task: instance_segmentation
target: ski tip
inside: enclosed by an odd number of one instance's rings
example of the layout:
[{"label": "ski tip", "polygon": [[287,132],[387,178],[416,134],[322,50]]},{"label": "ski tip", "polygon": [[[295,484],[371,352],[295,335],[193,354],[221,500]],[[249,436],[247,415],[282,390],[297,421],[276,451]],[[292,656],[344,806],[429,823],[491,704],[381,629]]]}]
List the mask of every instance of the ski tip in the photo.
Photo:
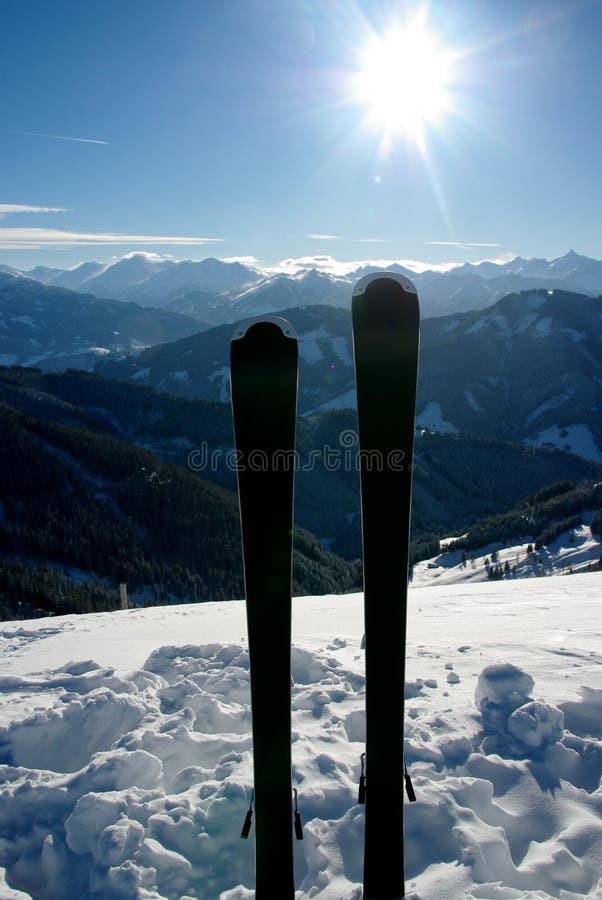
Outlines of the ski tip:
[{"label": "ski tip", "polygon": [[236,328],[231,339],[232,341],[244,338],[251,327],[257,324],[270,323],[275,325],[280,328],[284,336],[297,340],[297,334],[295,329],[291,323],[282,316],[272,315],[265,315],[253,317],[239,324]]},{"label": "ski tip", "polygon": [[359,296],[365,293],[371,283],[377,280],[386,279],[391,280],[399,284],[405,292],[410,293],[417,294],[417,290],[411,280],[405,276],[398,273],[387,271],[382,271],[368,274],[360,279],[355,286],[353,290],[353,297]]}]

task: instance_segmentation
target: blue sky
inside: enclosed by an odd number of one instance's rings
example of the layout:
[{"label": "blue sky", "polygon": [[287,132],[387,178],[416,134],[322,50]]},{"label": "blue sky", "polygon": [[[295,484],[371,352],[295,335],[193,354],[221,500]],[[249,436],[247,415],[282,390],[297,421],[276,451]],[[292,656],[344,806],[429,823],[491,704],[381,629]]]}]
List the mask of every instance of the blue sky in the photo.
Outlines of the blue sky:
[{"label": "blue sky", "polygon": [[321,254],[344,260],[413,259],[437,262],[518,255],[556,257],[571,248],[591,256],[602,257],[600,149],[602,138],[602,2],[444,2],[419,5],[440,48],[454,57],[448,89],[453,109],[426,129],[422,147],[401,130],[383,153],[382,133],[366,123],[367,108],[350,94],[351,79],[368,40],[416,17],[419,4],[349,0],[65,0],[4,0],[0,6],[0,262],[26,268],[37,264],[68,266],[85,259],[107,260],[140,249],[184,258],[253,256],[263,263]]}]

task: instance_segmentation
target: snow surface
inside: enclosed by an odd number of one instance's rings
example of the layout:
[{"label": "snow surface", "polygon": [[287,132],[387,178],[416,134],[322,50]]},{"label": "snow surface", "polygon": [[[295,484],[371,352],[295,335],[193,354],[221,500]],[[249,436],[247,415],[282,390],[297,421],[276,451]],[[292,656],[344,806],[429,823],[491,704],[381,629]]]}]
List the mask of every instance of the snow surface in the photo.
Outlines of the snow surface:
[{"label": "snow surface", "polygon": [[458,429],[451,423],[443,418],[442,410],[439,403],[431,401],[426,406],[416,417],[416,425],[427,428],[430,430],[438,432],[457,432]]},{"label": "snow surface", "polygon": [[570,451],[596,463],[602,463],[602,450],[596,442],[588,426],[584,424],[576,424],[574,425],[554,425],[540,432],[533,438],[525,442],[535,446],[546,447],[553,447]]},{"label": "snow surface", "polygon": [[[441,552],[438,556],[416,563],[413,568],[412,582],[415,587],[423,587],[435,584],[453,584],[489,581],[489,567],[508,564],[514,571],[510,577],[517,579],[546,575],[568,574],[585,571],[590,564],[597,564],[602,556],[602,546],[597,537],[592,534],[590,526],[592,516],[591,512],[582,516],[589,521],[557,536],[549,545],[533,550],[535,537],[531,536],[520,543],[505,547],[500,541],[476,551],[468,551],[462,561],[462,550],[452,549],[454,537],[446,538],[440,541]],[[491,560],[494,552],[498,560]],[[527,553],[530,545],[533,552]]]},{"label": "snow surface", "polygon": [[[253,783],[245,604],[233,602],[178,606],[0,624],[0,737],[0,898],[159,898],[241,900],[253,897],[253,842],[238,838]],[[419,800],[406,806],[406,897],[416,899],[602,897],[602,623],[600,613],[602,575],[595,573],[521,581],[441,586],[410,590],[406,684],[406,756]],[[301,597],[294,601],[292,675],[293,777],[304,822],[305,840],[295,846],[298,897],[361,898],[363,810],[356,802],[360,752],[364,750],[362,596]]]}]

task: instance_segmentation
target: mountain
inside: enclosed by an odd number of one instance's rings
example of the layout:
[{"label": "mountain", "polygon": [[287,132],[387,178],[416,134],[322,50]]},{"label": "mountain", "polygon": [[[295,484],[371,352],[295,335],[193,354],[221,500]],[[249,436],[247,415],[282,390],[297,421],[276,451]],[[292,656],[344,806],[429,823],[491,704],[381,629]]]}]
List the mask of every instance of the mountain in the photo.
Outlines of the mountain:
[{"label": "mountain", "polygon": [[144,308],[132,303],[98,299],[94,297],[43,284],[26,277],[0,273],[0,361],[5,364],[37,365],[54,369],[71,367],[92,368],[97,358],[109,352],[160,343],[191,334],[198,330],[198,323],[193,319],[163,310]]},{"label": "mountain", "polygon": [[560,291],[540,290],[506,297],[488,309],[452,317],[434,318],[423,323],[421,351],[422,374],[419,392],[418,421],[428,427],[486,435],[507,440],[562,447],[602,463],[602,299]]},{"label": "mountain", "polygon": [[[264,278],[259,272],[237,262],[226,262],[213,258],[208,258],[198,262],[188,260],[175,263],[169,267],[159,271],[126,292],[125,298],[143,304],[169,306],[169,301],[196,291],[204,294],[217,295],[227,295],[238,292]],[[96,285],[91,285],[93,292]]]},{"label": "mountain", "polygon": [[[336,276],[307,268],[294,274],[264,275],[255,269],[237,262],[227,262],[213,258],[196,261],[161,260],[152,253],[132,253],[112,265],[92,262],[67,270],[38,267],[22,274],[49,284],[86,291],[100,298],[123,299],[165,308],[196,317],[203,327],[233,322],[246,316],[277,312],[286,308],[318,303],[349,307],[353,285],[362,275],[383,270],[366,263],[344,276]],[[486,261],[455,266],[446,271],[428,270],[416,272],[395,262],[385,270],[403,274],[413,279],[419,293],[423,318],[485,308],[507,294],[546,288],[596,295],[602,293],[602,262],[571,251],[553,260],[515,258],[507,262]]]},{"label": "mountain", "polygon": [[145,281],[155,274],[176,264],[172,261],[158,258],[152,254],[139,252],[128,255],[86,282],[86,291],[99,298],[118,299],[124,299],[129,290]]},{"label": "mountain", "polygon": [[[229,348],[234,325],[226,324],[172,343],[147,348],[136,353],[113,356],[99,362],[95,370],[106,377],[132,380],[189,398],[195,397],[223,402],[229,400]],[[328,306],[311,305],[306,307],[279,310],[295,326],[299,339],[300,362],[299,397],[299,411],[305,412],[330,402],[352,404],[351,396],[346,393],[353,388],[353,353],[351,343],[351,314],[345,309]]]},{"label": "mountain", "polygon": [[46,267],[41,265],[24,272],[13,270],[12,274],[21,274],[31,278],[44,284],[61,275],[66,270],[54,267]]},{"label": "mountain", "polygon": [[90,262],[85,262],[71,269],[64,270],[50,279],[46,283],[65,288],[70,290],[79,291],[85,286],[87,287],[88,282],[105,272],[108,268],[107,264],[92,261]]},{"label": "mountain", "polygon": [[[419,423],[430,430],[465,432],[516,442],[528,442],[565,448],[602,463],[602,299],[560,291],[539,290],[508,296],[484,310],[422,320],[417,414]],[[182,396],[227,401],[229,394],[229,342],[234,326],[217,327],[185,339],[136,353],[102,358],[95,369],[109,378],[133,379]],[[343,308],[310,305],[281,311],[298,330],[300,355],[299,410],[305,414],[355,404],[350,312]]]}]

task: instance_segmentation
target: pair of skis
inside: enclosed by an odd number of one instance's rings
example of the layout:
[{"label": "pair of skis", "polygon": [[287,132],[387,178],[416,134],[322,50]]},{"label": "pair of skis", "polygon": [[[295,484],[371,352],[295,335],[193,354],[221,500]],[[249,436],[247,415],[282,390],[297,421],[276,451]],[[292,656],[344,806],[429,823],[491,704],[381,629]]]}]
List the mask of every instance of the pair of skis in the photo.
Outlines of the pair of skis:
[{"label": "pair of skis", "polygon": [[[366,723],[366,775],[362,782],[365,817],[364,900],[398,900],[404,896],[403,843],[403,724],[408,556],[416,382],[418,357],[419,313],[416,290],[407,278],[386,272],[365,277],[354,287],[352,309],[359,434],[365,610]],[[295,436],[298,352],[295,330],[281,317],[269,317],[242,327],[233,335],[231,350],[231,385],[241,517],[250,663],[254,762],[256,898],[262,900],[276,896],[288,900],[295,897],[292,841],[293,793],[291,782],[290,693],[291,583]],[[302,835],[295,794],[295,832]],[[242,835],[250,833],[251,808]]]}]

